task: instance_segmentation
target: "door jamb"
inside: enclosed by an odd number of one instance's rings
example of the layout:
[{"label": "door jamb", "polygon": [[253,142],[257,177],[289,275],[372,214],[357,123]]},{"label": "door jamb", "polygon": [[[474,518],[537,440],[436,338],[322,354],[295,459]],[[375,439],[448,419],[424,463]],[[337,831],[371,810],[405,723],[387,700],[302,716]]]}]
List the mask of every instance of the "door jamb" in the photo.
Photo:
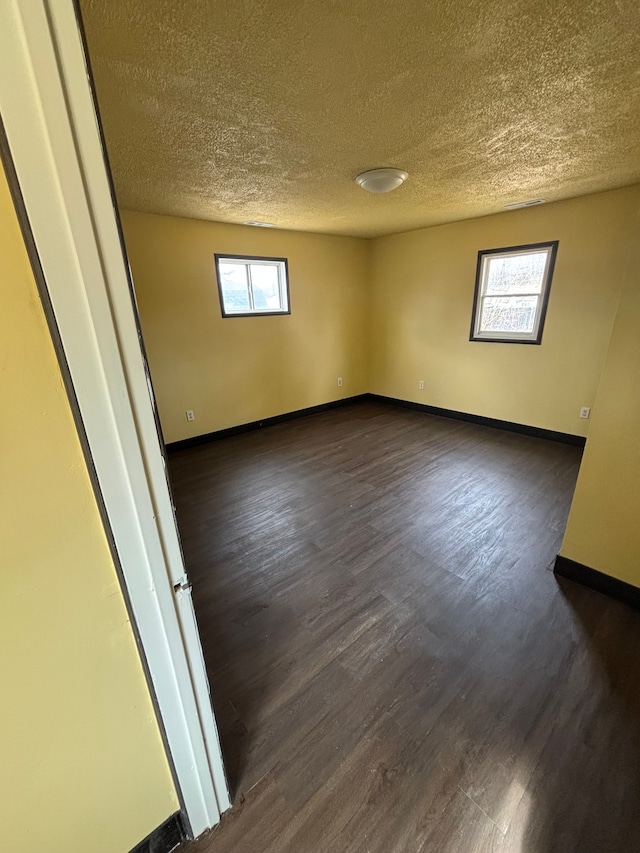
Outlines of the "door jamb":
[{"label": "door jamb", "polygon": [[204,664],[173,512],[128,279],[77,15],[72,0],[4,0],[0,5],[0,109],[11,156],[59,333],[132,611],[144,653],[186,817],[195,836],[217,823],[230,802]]}]

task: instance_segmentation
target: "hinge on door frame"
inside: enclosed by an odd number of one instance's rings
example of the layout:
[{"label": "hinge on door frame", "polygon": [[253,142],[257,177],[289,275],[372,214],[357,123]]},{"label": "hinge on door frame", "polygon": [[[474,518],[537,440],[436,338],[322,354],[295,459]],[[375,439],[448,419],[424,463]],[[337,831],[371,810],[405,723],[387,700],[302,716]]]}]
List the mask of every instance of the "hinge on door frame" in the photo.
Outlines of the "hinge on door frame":
[{"label": "hinge on door frame", "polygon": [[192,587],[191,582],[186,573],[177,581],[173,585],[174,592],[178,592],[180,591],[184,592],[191,591]]}]

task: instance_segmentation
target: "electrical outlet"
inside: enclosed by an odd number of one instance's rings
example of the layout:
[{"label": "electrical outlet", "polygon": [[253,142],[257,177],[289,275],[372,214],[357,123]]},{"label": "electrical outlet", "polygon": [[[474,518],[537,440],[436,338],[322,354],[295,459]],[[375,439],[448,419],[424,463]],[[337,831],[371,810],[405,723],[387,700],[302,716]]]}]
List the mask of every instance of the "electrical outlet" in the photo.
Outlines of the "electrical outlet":
[{"label": "electrical outlet", "polygon": [[187,421],[194,421],[195,419],[194,411],[192,410],[186,410],[186,417]]},{"label": "electrical outlet", "polygon": [[589,419],[591,410],[590,407],[583,407],[580,409],[580,413],[579,417],[582,419]]},{"label": "electrical outlet", "polygon": [[343,381],[342,377],[338,377],[337,381],[337,385],[338,387],[342,387],[343,385]]},{"label": "electrical outlet", "polygon": [[425,385],[424,381],[420,380],[418,384],[419,390],[424,390]]}]

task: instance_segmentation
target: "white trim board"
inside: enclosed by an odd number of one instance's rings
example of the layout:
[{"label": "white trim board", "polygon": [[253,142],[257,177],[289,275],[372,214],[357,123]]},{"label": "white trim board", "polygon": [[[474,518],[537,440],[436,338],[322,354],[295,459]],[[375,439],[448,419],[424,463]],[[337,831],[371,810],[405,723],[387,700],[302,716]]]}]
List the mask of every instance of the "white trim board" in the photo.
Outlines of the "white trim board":
[{"label": "white trim board", "polygon": [[0,5],[0,112],[60,336],[139,636],[142,644],[186,816],[195,836],[217,823],[230,803],[197,629],[179,543],[128,279],[73,0],[4,0]]}]

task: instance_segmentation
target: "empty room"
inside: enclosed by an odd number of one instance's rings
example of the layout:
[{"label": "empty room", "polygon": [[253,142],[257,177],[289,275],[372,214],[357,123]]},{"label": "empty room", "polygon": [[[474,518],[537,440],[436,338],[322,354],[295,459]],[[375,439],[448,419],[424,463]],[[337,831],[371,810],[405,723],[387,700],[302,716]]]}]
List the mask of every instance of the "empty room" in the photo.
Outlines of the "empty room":
[{"label": "empty room", "polygon": [[[35,703],[40,682],[28,672],[47,671],[53,724],[12,700],[6,714],[13,744],[33,738],[27,754],[8,748],[9,798],[23,828],[36,807],[42,820],[9,836],[11,849],[114,853],[392,853],[621,853],[640,849],[640,164],[640,10],[632,2],[302,2],[294,0],[82,0],[77,3],[10,0],[1,20],[18,83],[1,87],[4,235],[8,282],[4,363],[18,365],[5,405],[35,416],[28,429],[7,425],[7,482],[20,497],[5,513],[13,581],[4,600],[15,669],[10,695]],[[77,567],[73,599],[46,631],[60,655],[46,665],[34,632],[22,632],[38,596],[54,611],[57,564]],[[58,775],[65,780],[55,802],[42,802]],[[83,647],[74,670],[61,662]]]}]

